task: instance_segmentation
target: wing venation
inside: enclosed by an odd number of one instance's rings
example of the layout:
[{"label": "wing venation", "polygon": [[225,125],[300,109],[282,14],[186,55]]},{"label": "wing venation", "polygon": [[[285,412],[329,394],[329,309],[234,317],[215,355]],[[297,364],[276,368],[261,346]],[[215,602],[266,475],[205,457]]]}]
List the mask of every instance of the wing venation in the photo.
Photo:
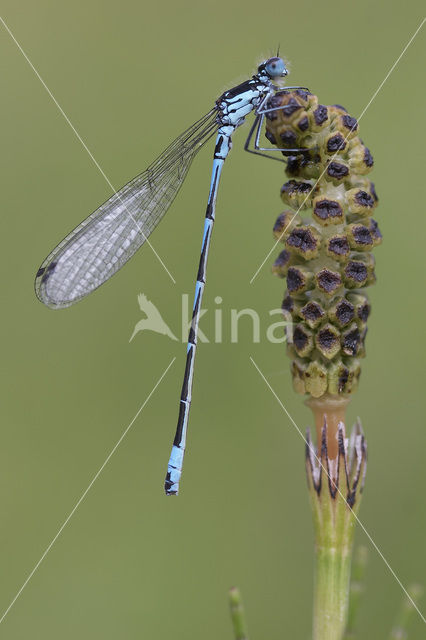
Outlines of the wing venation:
[{"label": "wing venation", "polygon": [[36,296],[50,308],[64,308],[82,299],[114,275],[134,254],[144,243],[163,217],[181,187],[193,159],[200,148],[216,132],[216,108],[212,110],[173,141],[165,151],[142,173],[125,185],[68,234],[44,261],[37,273],[35,283]]}]

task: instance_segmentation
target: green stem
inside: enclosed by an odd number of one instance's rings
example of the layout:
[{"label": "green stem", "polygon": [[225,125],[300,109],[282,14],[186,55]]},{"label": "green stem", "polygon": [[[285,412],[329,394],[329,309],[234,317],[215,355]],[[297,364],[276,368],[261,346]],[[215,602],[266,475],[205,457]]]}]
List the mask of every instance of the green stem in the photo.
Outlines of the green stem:
[{"label": "green stem", "polygon": [[315,579],[313,635],[313,640],[341,640],[345,631],[347,616],[351,558],[350,550],[340,547],[316,547],[316,575]]},{"label": "green stem", "polygon": [[[399,611],[398,614],[396,623],[391,632],[390,636],[390,640],[405,640],[408,636],[409,625],[412,619],[415,608],[409,598],[404,598]],[[421,585],[411,585],[408,589],[409,595],[414,601],[418,601],[422,597],[423,589]]]},{"label": "green stem", "polygon": [[368,552],[367,548],[363,546],[359,546],[356,550],[353,563],[350,589],[349,602],[348,622],[346,630],[345,640],[353,640],[356,636],[356,625],[360,607],[360,603],[364,592],[364,577],[368,559]]},{"label": "green stem", "polygon": [[239,589],[234,587],[229,590],[229,598],[231,617],[233,625],[235,640],[248,640],[244,609],[241,596]]}]

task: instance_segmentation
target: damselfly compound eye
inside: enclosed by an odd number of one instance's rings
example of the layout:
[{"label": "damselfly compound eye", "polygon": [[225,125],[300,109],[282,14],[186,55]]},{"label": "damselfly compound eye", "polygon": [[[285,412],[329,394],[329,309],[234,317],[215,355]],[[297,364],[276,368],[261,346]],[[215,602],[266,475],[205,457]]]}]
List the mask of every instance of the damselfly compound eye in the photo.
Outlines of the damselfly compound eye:
[{"label": "damselfly compound eye", "polygon": [[273,78],[276,77],[281,77],[286,76],[288,72],[284,62],[281,58],[277,57],[273,57],[268,60],[264,63],[265,70],[269,77]]}]

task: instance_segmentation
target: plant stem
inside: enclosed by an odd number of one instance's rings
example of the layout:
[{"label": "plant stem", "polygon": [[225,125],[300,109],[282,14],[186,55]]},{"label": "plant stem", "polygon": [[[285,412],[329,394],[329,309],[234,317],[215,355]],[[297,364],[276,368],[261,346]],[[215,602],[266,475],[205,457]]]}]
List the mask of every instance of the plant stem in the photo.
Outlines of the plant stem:
[{"label": "plant stem", "polygon": [[349,605],[348,622],[345,635],[345,640],[353,640],[356,636],[356,627],[357,619],[364,590],[364,576],[368,559],[368,549],[364,546],[359,546],[355,552],[352,571],[352,576],[350,588]]},{"label": "plant stem", "polygon": [[306,454],[308,486],[313,514],[315,534],[315,569],[313,640],[342,640],[345,632],[348,614],[351,561],[355,520],[355,514],[359,507],[366,462],[366,447],[360,424],[355,425],[351,438],[347,444],[344,424],[347,399],[325,396],[320,399],[310,399],[307,403],[314,413],[317,430],[318,447],[315,453],[308,432]]},{"label": "plant stem", "polygon": [[316,546],[316,572],[314,598],[313,640],[341,640],[345,630],[348,606],[351,556],[351,550],[342,547],[324,546]]},{"label": "plant stem", "polygon": [[232,623],[233,623],[234,635],[235,640],[248,640],[244,609],[240,592],[238,588],[234,587],[229,590],[229,600]]},{"label": "plant stem", "polygon": [[349,400],[347,397],[332,396],[327,394],[320,398],[310,398],[305,402],[313,412],[315,422],[317,437],[317,442],[320,443],[322,430],[325,422],[327,423],[327,448],[329,460],[335,460],[338,456],[338,440],[337,438],[338,426],[340,422],[345,423],[345,418],[346,410]]},{"label": "plant stem", "polygon": [[[414,608],[413,604],[408,598],[404,598],[397,616],[397,621],[390,634],[390,640],[406,640],[408,637],[408,631],[409,625],[413,616]],[[423,595],[423,587],[420,585],[411,585],[408,589],[409,594],[414,601],[418,601]]]}]

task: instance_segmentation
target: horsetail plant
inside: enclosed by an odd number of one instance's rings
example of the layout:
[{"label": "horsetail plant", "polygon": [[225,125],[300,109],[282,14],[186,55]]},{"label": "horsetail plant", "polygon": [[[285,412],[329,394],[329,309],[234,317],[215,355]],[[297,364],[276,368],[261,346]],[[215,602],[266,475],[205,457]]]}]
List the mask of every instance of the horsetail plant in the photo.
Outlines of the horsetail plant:
[{"label": "horsetail plant", "polygon": [[[281,190],[281,197],[287,208],[278,216],[273,229],[275,237],[284,247],[273,265],[273,273],[286,280],[287,285],[282,306],[285,316],[291,319],[287,331],[287,350],[292,362],[291,366],[294,390],[308,397],[306,402],[314,413],[317,446],[315,450],[308,429],[306,441],[306,469],[315,530],[316,566],[313,631],[313,640],[341,640],[347,624],[351,558],[355,520],[359,507],[366,469],[366,443],[359,419],[347,439],[345,423],[346,406],[357,387],[360,375],[360,358],[365,357],[365,340],[370,306],[364,289],[375,282],[373,250],[383,239],[373,216],[378,200],[374,185],[366,176],[374,165],[371,153],[358,136],[358,122],[340,105],[326,106],[319,103],[318,98],[308,92],[298,90],[291,93],[276,94],[269,102],[272,107],[282,107],[266,114],[266,138],[278,147],[307,149],[296,156],[284,151],[289,157],[286,170],[288,178]],[[309,210],[313,213],[309,218],[302,215]]]},{"label": "horsetail plant", "polygon": [[[272,268],[274,274],[287,280],[282,307],[286,322],[286,341],[295,392],[306,396],[306,404],[312,409],[316,430],[316,448],[307,429],[305,455],[308,486],[314,522],[316,569],[314,595],[313,640],[354,640],[360,601],[364,591],[363,580],[367,559],[367,549],[360,547],[355,557],[352,582],[350,578],[354,531],[366,474],[367,447],[359,418],[347,438],[345,420],[346,407],[358,385],[361,371],[360,361],[365,355],[365,342],[370,306],[365,289],[375,281],[373,249],[383,241],[378,225],[372,216],[379,202],[374,185],[366,176],[373,167],[373,157],[358,135],[358,122],[340,105],[324,106],[309,91],[299,90],[277,92],[267,103],[265,111],[266,138],[288,158],[286,169],[288,179],[281,188],[281,197],[287,208],[277,218],[273,230],[277,242],[284,245]],[[390,636],[392,640],[408,639],[407,631],[415,603],[422,596],[422,588],[414,584],[407,593]],[[246,624],[239,590],[232,589],[229,595],[235,640],[247,640]],[[310,218],[300,214],[311,210]]]}]

